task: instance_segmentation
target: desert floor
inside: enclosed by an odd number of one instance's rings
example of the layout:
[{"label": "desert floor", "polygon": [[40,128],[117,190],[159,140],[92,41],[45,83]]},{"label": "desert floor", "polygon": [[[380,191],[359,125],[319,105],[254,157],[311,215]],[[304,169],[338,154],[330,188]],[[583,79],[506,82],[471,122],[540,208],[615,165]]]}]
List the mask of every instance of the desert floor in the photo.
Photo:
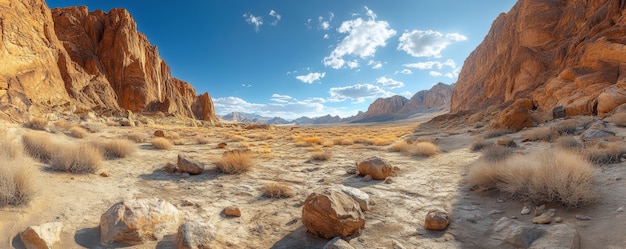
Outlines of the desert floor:
[{"label": "desert floor", "polygon": [[[18,233],[27,227],[57,220],[64,224],[60,248],[99,248],[99,217],[112,205],[124,199],[156,197],[169,201],[184,212],[183,220],[203,220],[216,226],[219,235],[218,239],[224,248],[322,248],[327,241],[308,234],[301,220],[303,200],[312,192],[336,184],[359,188],[370,195],[371,209],[365,212],[366,228],[347,240],[356,248],[391,248],[401,245],[407,248],[482,248],[485,240],[491,236],[493,223],[502,217],[516,216],[519,221],[531,224],[532,215],[520,215],[521,207],[534,204],[511,198],[492,191],[472,192],[464,181],[467,169],[482,153],[470,151],[471,143],[487,129],[461,126],[420,128],[420,120],[399,123],[325,126],[276,126],[247,129],[243,126],[227,124],[215,127],[192,127],[153,124],[140,127],[102,126],[82,139],[70,137],[64,129],[34,132],[51,134],[58,143],[69,144],[87,140],[103,140],[127,137],[130,132],[152,134],[157,130],[181,135],[171,150],[157,150],[147,141],[136,144],[136,152],[129,157],[103,161],[102,171],[95,174],[74,174],[51,171],[46,164],[31,161],[36,167],[37,194],[27,206],[0,207],[0,248],[23,248]],[[565,208],[556,203],[547,203],[548,208],[556,208],[558,216],[578,230],[583,248],[626,248],[626,214],[616,210],[626,204],[626,180],[622,180],[626,172],[625,162],[600,166],[596,184],[599,195],[595,203],[578,208]],[[354,168],[356,160],[374,155],[383,156],[399,169],[389,180],[364,182],[360,176],[346,173]],[[254,169],[243,174],[231,175],[221,173],[213,163],[226,149],[249,148],[255,154]],[[432,141],[441,147],[441,153],[431,157],[413,156],[389,150],[390,145],[401,140],[419,140]],[[207,166],[204,174],[185,177],[166,173],[163,168],[167,162],[176,163],[178,154],[184,154]],[[434,232],[423,229],[425,214],[432,208],[442,208],[450,213],[451,223],[446,231]],[[276,199],[264,197],[261,188],[271,181],[287,185],[296,193],[292,198]],[[517,143],[519,153],[555,146],[548,142],[522,142],[520,133],[509,134]],[[32,131],[15,124],[3,123],[4,137],[19,143],[22,134]],[[126,248],[175,248],[175,230],[162,240]],[[234,204],[241,209],[242,216],[237,218],[226,217],[221,210]],[[332,150],[332,157],[326,161],[311,160],[311,152]],[[626,129],[610,126],[622,142]],[[592,220],[576,220],[575,215],[588,215]],[[228,144],[224,150],[216,148],[221,141]],[[198,144],[198,136],[206,138],[208,143]],[[104,171],[109,177],[100,176]]]}]

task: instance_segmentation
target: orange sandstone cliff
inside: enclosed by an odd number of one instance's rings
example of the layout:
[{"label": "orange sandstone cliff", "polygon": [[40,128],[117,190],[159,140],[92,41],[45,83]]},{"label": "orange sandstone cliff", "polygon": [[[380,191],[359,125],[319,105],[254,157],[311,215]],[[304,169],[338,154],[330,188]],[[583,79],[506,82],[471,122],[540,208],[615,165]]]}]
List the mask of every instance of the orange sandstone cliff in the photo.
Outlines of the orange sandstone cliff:
[{"label": "orange sandstone cliff", "polygon": [[114,9],[108,12],[99,11],[89,12],[86,7],[73,7],[50,10],[43,0],[0,0],[0,93],[0,118],[23,121],[28,113],[51,107],[73,107],[90,110],[118,112],[122,110],[129,110],[135,112],[148,112],[159,111],[207,121],[216,120],[212,101],[208,93],[197,95],[194,88],[188,83],[172,77],[168,66],[159,56],[157,48],[149,43],[145,35],[137,31],[136,24],[131,15],[124,9]]},{"label": "orange sandstone cliff", "polygon": [[466,60],[453,91],[451,102],[451,112],[476,111],[495,105],[507,105],[519,99],[526,98],[532,101],[531,109],[550,113],[556,107],[563,107],[566,116],[579,115],[605,115],[626,102],[626,18],[624,14],[626,10],[626,0],[519,0],[508,13],[500,15],[493,23],[491,29],[484,40]]}]

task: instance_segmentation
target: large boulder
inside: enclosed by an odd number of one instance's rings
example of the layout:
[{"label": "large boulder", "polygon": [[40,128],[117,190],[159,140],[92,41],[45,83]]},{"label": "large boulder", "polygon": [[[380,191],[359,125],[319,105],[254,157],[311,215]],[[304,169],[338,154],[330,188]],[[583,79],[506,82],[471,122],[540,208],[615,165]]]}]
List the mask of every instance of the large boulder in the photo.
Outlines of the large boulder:
[{"label": "large boulder", "polygon": [[201,174],[204,170],[204,165],[201,164],[193,161],[187,157],[179,154],[178,157],[177,166],[180,172],[186,172],[190,174],[195,175]]},{"label": "large boulder", "polygon": [[179,210],[173,205],[165,200],[154,198],[142,199],[128,200],[117,203],[112,206],[101,216],[100,223],[100,228],[101,232],[100,237],[102,244],[109,244],[117,242],[133,245],[142,244],[148,241],[161,240],[163,236],[172,232],[176,229],[179,223]]},{"label": "large boulder", "polygon": [[546,225],[533,225],[527,224],[505,217],[503,217],[494,224],[494,233],[489,239],[489,248],[500,248],[504,249],[511,248],[530,248],[537,249],[541,248],[562,249],[580,249],[580,236],[574,227],[564,224],[560,224],[548,226]]},{"label": "large boulder", "polygon": [[378,180],[383,180],[390,176],[393,171],[393,166],[385,159],[381,157],[377,156],[373,156],[357,162],[357,169],[360,175],[370,175],[373,179]]},{"label": "large boulder", "polygon": [[62,231],[63,224],[59,222],[49,222],[51,223],[46,223],[39,226],[33,226],[29,227],[25,230],[19,234],[20,238],[26,249],[49,249],[53,248],[56,243],[60,241],[60,235]]},{"label": "large boulder", "polygon": [[217,248],[216,243],[216,229],[214,225],[194,221],[183,223],[178,229],[177,236],[177,249],[206,249]]},{"label": "large boulder", "polygon": [[359,189],[342,185],[338,185],[334,187],[335,190],[340,191],[354,199],[359,205],[362,211],[368,211],[369,209],[369,195]]},{"label": "large boulder", "polygon": [[493,128],[500,129],[509,129],[518,131],[526,127],[530,127],[534,126],[533,117],[532,119],[531,111],[534,107],[532,101],[529,99],[519,99],[511,105],[506,108],[495,118],[491,124]]},{"label": "large boulder", "polygon": [[306,198],[302,211],[302,221],[309,232],[317,236],[329,239],[336,237],[346,237],[365,227],[365,217],[358,203],[351,197],[340,191],[330,189],[326,189],[322,191],[313,193]]}]

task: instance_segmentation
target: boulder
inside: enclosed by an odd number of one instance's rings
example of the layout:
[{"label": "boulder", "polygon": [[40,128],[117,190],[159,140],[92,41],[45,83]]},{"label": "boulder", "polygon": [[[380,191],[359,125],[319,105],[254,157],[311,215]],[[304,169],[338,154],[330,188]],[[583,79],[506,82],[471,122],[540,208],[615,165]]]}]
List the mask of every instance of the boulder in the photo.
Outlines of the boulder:
[{"label": "boulder", "polygon": [[216,228],[211,224],[203,223],[195,221],[191,221],[183,224],[178,228],[177,237],[177,249],[202,249],[219,248],[216,244]]},{"label": "boulder", "polygon": [[160,130],[156,130],[154,133],[154,136],[157,137],[165,137],[164,131]]},{"label": "boulder", "polygon": [[441,231],[446,229],[450,222],[450,218],[447,212],[446,212],[442,210],[433,209],[428,212],[425,218],[424,228],[428,230],[437,231]]},{"label": "boulder", "polygon": [[541,215],[537,216],[532,219],[532,223],[537,224],[549,224],[553,221],[553,217],[555,216],[556,209],[550,209],[546,212],[543,212]]},{"label": "boulder", "polygon": [[49,222],[51,223],[46,223],[39,226],[33,226],[29,227],[25,230],[19,234],[20,238],[26,249],[49,249],[53,248],[56,243],[60,241],[60,235],[63,228],[63,224],[59,222]]},{"label": "boulder", "polygon": [[359,189],[342,185],[335,186],[335,190],[340,191],[354,199],[359,205],[362,211],[368,211],[369,209],[369,195]]},{"label": "boulder", "polygon": [[566,116],[565,108],[562,106],[557,106],[552,109],[553,118],[555,119],[567,117]]},{"label": "boulder", "polygon": [[183,155],[178,154],[178,159],[177,166],[179,170],[179,171],[188,173],[194,175],[196,175],[201,174],[204,170],[204,165],[201,164],[196,162],[191,161],[190,159]]},{"label": "boulder", "polygon": [[236,206],[229,206],[224,209],[224,214],[227,216],[235,217],[239,217],[241,216],[241,212],[239,208]]},{"label": "boulder", "polygon": [[322,249],[354,249],[354,247],[350,245],[347,241],[344,240],[339,237],[335,237],[327,243],[326,243]]},{"label": "boulder", "polygon": [[509,129],[518,131],[526,127],[531,127],[535,125],[530,111],[533,107],[533,102],[529,99],[519,99],[511,105],[506,108],[497,116],[495,118],[491,124],[493,128],[500,129]]},{"label": "boulder", "polygon": [[393,171],[393,166],[385,159],[381,157],[377,156],[373,156],[357,162],[357,168],[360,175],[370,175],[373,179],[378,180],[383,180],[389,176],[390,176]]},{"label": "boulder", "polygon": [[613,132],[607,129],[605,124],[602,120],[593,124],[586,130],[581,134],[581,139],[584,141],[608,137],[613,137],[616,135],[615,132]]},{"label": "boulder", "polygon": [[164,200],[155,198],[128,200],[117,203],[112,206],[101,216],[100,223],[100,238],[102,244],[110,244],[116,242],[132,245],[142,244],[148,241],[153,241],[162,239],[164,235],[168,234],[174,231],[179,223],[179,212],[175,206]]},{"label": "boulder", "polygon": [[314,192],[307,197],[304,203],[302,211],[302,222],[309,232],[317,236],[329,239],[336,237],[346,237],[365,227],[365,217],[358,203],[352,198],[343,192],[330,189],[326,189],[319,192]]},{"label": "boulder", "polygon": [[223,142],[222,142],[218,144],[217,147],[217,148],[222,149],[227,147],[227,143]]},{"label": "boulder", "polygon": [[546,225],[528,225],[515,220],[503,217],[494,224],[494,234],[488,239],[489,248],[532,248],[537,249],[541,248],[570,249],[580,249],[580,236],[574,227],[564,224],[560,224],[548,226]]}]

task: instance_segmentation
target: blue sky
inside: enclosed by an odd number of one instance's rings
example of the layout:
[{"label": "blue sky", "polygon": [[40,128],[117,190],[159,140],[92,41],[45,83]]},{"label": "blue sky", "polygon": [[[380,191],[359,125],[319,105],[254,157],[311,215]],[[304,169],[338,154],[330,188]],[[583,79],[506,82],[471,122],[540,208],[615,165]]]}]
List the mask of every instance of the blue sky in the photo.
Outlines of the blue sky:
[{"label": "blue sky", "polygon": [[402,95],[409,98],[419,90],[429,89],[436,82],[454,83],[465,59],[483,39],[495,18],[501,13],[509,10],[514,4],[515,0],[484,0],[478,1],[456,0],[332,1],[328,0],[306,1],[273,0],[183,1],[179,2],[169,1],[87,0],[47,0],[50,8],[80,5],[87,5],[91,11],[96,9],[127,8],[137,22],[139,31],[146,34],[152,44],[158,46],[161,57],[170,65],[173,76],[191,83],[199,93],[208,92],[212,97],[218,114],[226,114],[232,111],[254,113],[271,117],[276,116],[292,119],[303,116],[315,117],[328,114],[346,117],[367,110],[368,105],[379,97]]}]

